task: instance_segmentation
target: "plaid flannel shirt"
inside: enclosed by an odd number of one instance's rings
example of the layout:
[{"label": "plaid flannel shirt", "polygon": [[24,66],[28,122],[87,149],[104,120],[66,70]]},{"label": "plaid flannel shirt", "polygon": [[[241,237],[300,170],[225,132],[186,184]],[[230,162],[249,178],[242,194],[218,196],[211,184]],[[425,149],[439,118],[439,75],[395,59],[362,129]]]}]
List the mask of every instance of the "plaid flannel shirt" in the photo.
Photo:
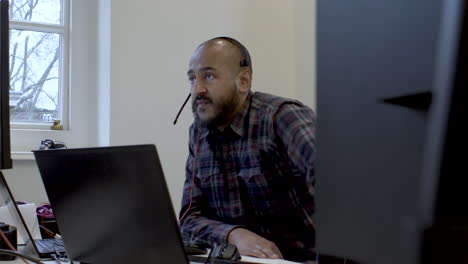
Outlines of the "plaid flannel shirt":
[{"label": "plaid flannel shirt", "polygon": [[[275,243],[286,259],[296,260],[311,259],[315,245],[315,230],[313,218],[314,211],[315,159],[316,155],[315,142],[315,114],[310,108],[297,101],[257,92],[249,94],[245,103],[230,125],[222,132],[193,124],[190,128],[189,153],[186,165],[186,176],[180,216],[186,214],[180,223],[184,242],[210,245],[215,242],[226,243],[229,232],[237,227],[244,227]],[[195,156],[195,149],[198,144],[198,150]]]}]

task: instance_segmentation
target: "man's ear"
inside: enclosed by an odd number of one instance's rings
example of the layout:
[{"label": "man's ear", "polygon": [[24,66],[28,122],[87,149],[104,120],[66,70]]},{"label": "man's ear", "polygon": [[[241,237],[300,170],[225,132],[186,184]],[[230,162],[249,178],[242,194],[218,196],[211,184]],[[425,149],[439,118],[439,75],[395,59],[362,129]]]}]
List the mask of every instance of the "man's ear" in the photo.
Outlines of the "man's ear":
[{"label": "man's ear", "polygon": [[244,68],[239,72],[238,77],[239,92],[244,93],[248,93],[251,87],[252,79],[252,73],[249,68]]}]

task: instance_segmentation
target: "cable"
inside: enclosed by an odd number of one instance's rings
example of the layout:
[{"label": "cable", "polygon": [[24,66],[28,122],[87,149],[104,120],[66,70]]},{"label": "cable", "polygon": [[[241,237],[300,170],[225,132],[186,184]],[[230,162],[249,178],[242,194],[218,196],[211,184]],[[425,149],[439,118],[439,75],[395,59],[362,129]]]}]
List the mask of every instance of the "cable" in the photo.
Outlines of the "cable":
[{"label": "cable", "polygon": [[14,251],[15,250],[16,250],[9,240],[8,239],[3,232],[3,231],[4,230],[0,230],[1,231],[0,234],[0,235],[9,248]]},{"label": "cable", "polygon": [[52,220],[56,218],[55,217],[52,211],[50,204],[46,203],[42,203],[36,210],[37,214],[40,218],[40,223],[39,227],[43,229],[47,235],[48,235],[53,238],[57,238],[61,236],[57,233],[56,233],[45,227],[44,221],[44,217],[45,218]]},{"label": "cable", "polygon": [[208,264],[209,261],[211,257],[214,250],[214,246],[212,246],[211,250],[210,248],[210,253],[208,255],[206,260],[204,264]]},{"label": "cable", "polygon": [[192,204],[192,195],[195,177],[195,173],[196,161],[199,145],[199,134],[200,128],[198,128],[197,133],[197,140],[195,150],[195,152],[192,164],[192,181],[190,189],[190,192],[189,205],[187,209],[184,213],[179,219],[179,224],[183,220],[191,208]]},{"label": "cable", "polygon": [[58,264],[63,264],[60,262],[68,263],[69,261],[68,256],[67,258],[66,253],[60,254],[62,253],[57,252],[57,254],[51,254],[51,255]]},{"label": "cable", "polygon": [[[19,253],[15,251],[10,250],[0,249],[0,254],[8,255],[12,256],[16,256],[22,258],[23,260],[23,258],[38,264],[45,264],[39,260],[29,256]],[[25,263],[27,263],[29,262],[26,262],[24,259]]]},{"label": "cable", "polygon": [[[16,252],[16,249],[15,248],[11,243],[2,230],[0,230],[0,236],[1,236],[3,240],[7,245],[10,249],[11,251]],[[20,257],[23,261],[24,262],[27,264],[29,263],[24,259],[25,258]]]},{"label": "cable", "polygon": [[[59,234],[56,234],[49,229],[48,229],[42,225],[39,225],[40,228],[44,229],[44,230],[47,234],[53,238],[57,238],[55,237]],[[42,221],[41,224],[43,224]]]}]

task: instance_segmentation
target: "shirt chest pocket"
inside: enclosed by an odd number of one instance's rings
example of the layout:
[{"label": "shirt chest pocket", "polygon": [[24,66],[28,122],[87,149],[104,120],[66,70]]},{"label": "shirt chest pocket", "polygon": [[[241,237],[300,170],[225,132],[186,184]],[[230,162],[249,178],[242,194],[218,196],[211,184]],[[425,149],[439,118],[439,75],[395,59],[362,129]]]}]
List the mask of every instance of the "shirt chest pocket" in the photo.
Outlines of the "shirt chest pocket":
[{"label": "shirt chest pocket", "polygon": [[254,166],[256,167],[243,168],[239,171],[238,176],[240,180],[244,183],[251,200],[257,206],[264,207],[268,207],[272,198],[272,191],[273,189],[271,175],[267,174],[263,172],[260,166]]},{"label": "shirt chest pocket", "polygon": [[262,173],[261,167],[257,166],[254,167],[242,168],[239,170],[238,177],[239,177],[247,184],[266,185],[267,183],[265,178]]},{"label": "shirt chest pocket", "polygon": [[217,165],[213,165],[215,166],[208,166],[198,167],[196,175],[199,179],[202,186],[203,187],[205,187],[213,184],[220,181],[222,177],[221,176],[221,171],[219,166]]}]

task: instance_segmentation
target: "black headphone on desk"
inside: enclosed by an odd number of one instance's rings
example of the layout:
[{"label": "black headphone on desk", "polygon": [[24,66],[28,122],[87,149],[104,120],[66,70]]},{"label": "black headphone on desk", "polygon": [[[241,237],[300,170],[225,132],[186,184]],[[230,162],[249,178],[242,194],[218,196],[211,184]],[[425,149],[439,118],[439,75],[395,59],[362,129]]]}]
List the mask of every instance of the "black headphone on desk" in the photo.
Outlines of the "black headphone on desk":
[{"label": "black headphone on desk", "polygon": [[58,149],[67,148],[65,144],[66,143],[60,142],[55,142],[50,139],[46,139],[42,141],[41,140],[41,145],[39,148],[39,150]]},{"label": "black headphone on desk", "polygon": [[[238,48],[241,53],[242,57],[242,59],[240,62],[240,66],[241,68],[248,67],[252,72],[252,66],[250,54],[245,46],[237,40],[230,37],[220,36],[222,37],[216,37],[204,42],[203,43],[199,45],[197,49],[204,44],[214,40],[225,40],[229,42]],[[175,125],[180,115],[186,104],[191,96],[190,92],[188,96],[186,99],[177,114],[175,120],[174,119],[173,125]]]}]

